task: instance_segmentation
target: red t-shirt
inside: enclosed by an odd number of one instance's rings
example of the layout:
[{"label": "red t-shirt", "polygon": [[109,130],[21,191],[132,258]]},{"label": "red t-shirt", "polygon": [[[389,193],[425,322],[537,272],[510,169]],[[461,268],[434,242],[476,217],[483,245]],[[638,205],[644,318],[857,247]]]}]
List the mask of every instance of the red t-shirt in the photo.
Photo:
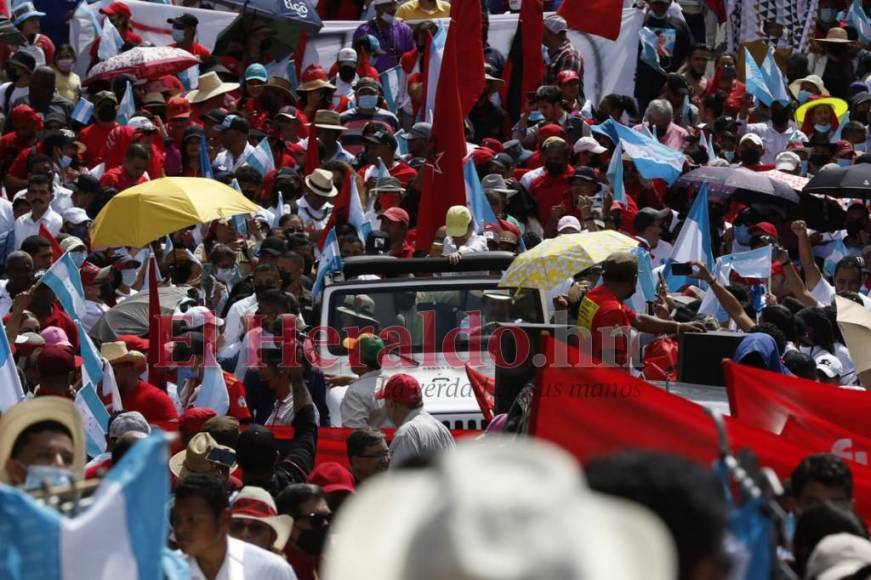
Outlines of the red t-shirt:
[{"label": "red t-shirt", "polygon": [[15,158],[8,171],[8,174],[20,179],[27,179],[28,176],[27,165],[28,160],[31,154],[37,153],[41,152],[41,147],[39,143],[35,145],[22,149]]},{"label": "red t-shirt", "polygon": [[189,49],[180,46],[176,43],[171,44],[170,47],[181,48],[200,58],[200,60],[207,58],[211,56],[211,52],[205,47],[197,42],[194,42],[191,48]]},{"label": "red t-shirt", "polygon": [[526,173],[521,180],[521,184],[535,201],[539,220],[543,225],[547,223],[553,207],[560,204],[569,188],[568,181],[569,177],[574,174],[574,169],[569,165],[562,174],[556,177],[552,175],[543,168],[538,168]]},{"label": "red t-shirt", "polygon": [[39,319],[40,327],[44,329],[49,326],[56,326],[62,328],[66,334],[75,351],[79,350],[79,340],[77,328],[72,320],[63,310],[59,303],[55,302],[52,308],[52,312],[45,318]]},{"label": "red t-shirt", "polygon": [[[143,42],[143,38],[139,35],[129,30],[122,33],[121,34],[125,43],[140,44]],[[92,59],[96,59],[98,55],[98,51],[100,43],[99,35],[91,46],[90,55]]]},{"label": "red t-shirt", "polygon": [[[403,161],[397,161],[393,167],[389,168],[388,172],[390,175],[398,180],[403,188],[407,188],[410,183],[417,175],[417,171]],[[361,177],[365,179],[366,173],[373,164],[369,164],[360,169],[358,173]]]},{"label": "red t-shirt", "polygon": [[118,127],[118,123],[113,121],[110,125],[95,124],[89,125],[81,130],[79,136],[79,141],[87,147],[84,156],[85,167],[92,168],[104,161],[104,149],[109,135],[112,130]]},{"label": "red t-shirt", "polygon": [[[626,333],[636,317],[636,313],[629,307],[623,304],[610,289],[603,285],[593,289],[586,294],[579,308],[577,323],[579,327],[587,329],[590,333],[591,352],[594,361],[602,361],[606,344],[608,352],[612,350],[611,344],[613,339],[613,363],[619,365],[625,365],[628,357],[628,341]],[[612,340],[609,328],[620,327],[625,329],[624,335],[616,335]]]},{"label": "red t-shirt", "polygon": [[250,422],[252,417],[250,410],[247,405],[246,393],[245,388],[243,383],[236,379],[234,375],[225,371],[222,371],[229,398],[229,407],[226,415],[237,418],[240,422]]},{"label": "red t-shirt", "polygon": [[144,381],[140,380],[135,388],[122,396],[122,404],[125,411],[139,411],[149,423],[178,421],[178,413],[169,395],[157,387]]},{"label": "red t-shirt", "polygon": [[415,250],[414,245],[409,242],[407,238],[403,240],[401,248],[397,251],[391,250],[390,255],[399,258],[412,258],[414,254]]},{"label": "red t-shirt", "polygon": [[101,187],[110,187],[114,188],[119,192],[123,191],[140,183],[147,181],[143,175],[138,180],[134,180],[124,172],[123,166],[118,166],[107,171],[102,177],[99,182]]}]

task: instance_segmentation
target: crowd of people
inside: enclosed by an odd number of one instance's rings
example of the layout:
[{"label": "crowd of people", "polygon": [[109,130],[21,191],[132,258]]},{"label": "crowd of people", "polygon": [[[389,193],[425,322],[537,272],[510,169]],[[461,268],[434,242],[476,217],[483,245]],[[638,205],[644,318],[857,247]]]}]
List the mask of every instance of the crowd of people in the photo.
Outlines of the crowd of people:
[{"label": "crowd of people", "polygon": [[[517,12],[521,2],[483,3],[484,88],[464,122],[467,154],[494,219],[486,220],[474,203],[450,206],[435,232],[419,233],[424,181],[437,162],[433,126],[421,109],[428,91],[424,62],[438,20],[450,17],[451,4],[442,0],[321,1],[317,8],[323,19],[360,20],[351,45],[340,48],[335,61],[309,64],[294,81],[272,74],[268,29],[253,31],[246,44],[217,55],[198,42],[198,17],[186,12],[169,20],[174,44],[199,59],[198,88],[188,91],[174,74],[147,79],[125,74],[93,82],[76,75],[76,62],[101,63],[100,39],[79,55],[61,35],[40,33],[44,14],[30,2],[15,2],[8,15],[24,42],[1,44],[0,125],[0,318],[25,398],[0,414],[0,482],[32,492],[58,473],[100,479],[155,428],[178,433],[168,465],[174,489],[168,545],[182,554],[192,578],[681,578],[727,578],[739,559],[729,550],[728,503],[715,473],[677,456],[639,452],[611,455],[584,466],[584,477],[565,453],[535,440],[505,439],[506,417],[497,416],[478,443],[455,442],[453,432],[427,410],[425,390],[416,376],[381,368],[387,337],[369,333],[344,340],[353,374],[334,375],[320,368],[300,341],[300,365],[286,365],[285,349],[263,347],[256,365],[247,357],[291,326],[300,334],[320,321],[325,238],[334,235],[340,257],[444,258],[452,266],[489,251],[519,255],[563,236],[611,230],[627,236],[637,248],[617,253],[543,291],[551,320],[589,331],[591,356],[648,379],[676,380],[678,339],[684,334],[728,330],[742,335],[734,361],[842,389],[864,390],[871,382],[839,329],[836,296],[871,309],[871,218],[865,198],[829,200],[824,219],[795,204],[735,201],[727,187],[705,187],[712,259],[771,246],[771,271],[761,279],[726,274],[695,258],[678,289],[665,280],[701,183],[644,177],[633,149],[616,156],[618,123],[684,156],[683,175],[705,166],[764,174],[796,191],[813,176],[871,163],[869,45],[841,0],[820,3],[809,53],[793,52],[782,63],[787,99],[764,104],[739,68],[745,57],[708,44],[712,31],[705,2],[657,0],[633,7],[667,44],[655,69],[640,47],[633,94],[607,94],[594,102],[585,81],[585,56],[572,42],[568,23],[554,12],[542,17],[542,78],[517,115],[509,111],[506,82],[511,62],[487,43],[489,13]],[[781,499],[790,524],[778,555],[799,578],[871,578],[871,543],[865,522],[854,511],[851,464],[831,454],[813,454],[794,467]],[[95,218],[119,192],[164,177],[206,177],[233,187],[258,208],[257,213],[192,225],[140,247],[98,247],[90,238]],[[150,330],[101,340],[97,334],[109,313],[149,292],[149,258],[154,255],[161,286],[183,289],[173,312],[170,344],[156,344]],[[99,390],[110,416],[102,454],[88,453],[77,394],[82,387],[84,350],[94,342],[117,391]],[[79,270],[85,311],[68,313],[42,276],[65,253]],[[98,11],[120,33],[124,52],[148,44],[135,30],[129,5],[116,0]],[[345,426],[346,465],[317,458],[319,432]],[[372,229],[366,236],[334,208],[350,189]],[[208,368],[216,359],[227,406],[218,410],[199,404],[216,380]],[[636,301],[644,263],[662,272],[653,297]],[[405,73],[401,102],[386,94],[381,74],[399,66]],[[633,354],[630,340],[603,338],[615,326],[641,334],[645,350]],[[772,19],[762,40],[775,47],[785,25]],[[328,404],[329,392],[346,386],[339,419]],[[667,344],[673,365],[647,363]],[[267,144],[274,168],[264,170],[256,151]],[[352,313],[365,321],[367,304],[359,296]],[[867,23],[871,1],[855,0]],[[79,116],[81,102],[94,106],[89,119]],[[622,185],[613,184],[613,166],[622,167]],[[421,250],[418,234],[435,239]],[[171,361],[154,373],[154,359]]]}]

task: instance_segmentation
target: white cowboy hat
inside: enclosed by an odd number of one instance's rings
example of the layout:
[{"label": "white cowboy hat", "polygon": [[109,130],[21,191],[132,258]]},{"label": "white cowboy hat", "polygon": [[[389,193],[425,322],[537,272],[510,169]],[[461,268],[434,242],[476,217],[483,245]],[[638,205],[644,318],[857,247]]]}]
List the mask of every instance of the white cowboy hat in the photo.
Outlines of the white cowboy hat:
[{"label": "white cowboy hat", "polygon": [[329,198],[337,197],[338,193],[332,181],[333,176],[332,172],[323,169],[317,168],[310,175],[305,178],[305,185],[314,193],[319,196]]},{"label": "white cowboy hat", "polygon": [[283,551],[292,530],[294,519],[288,515],[279,515],[273,498],[267,491],[259,487],[251,486],[244,486],[229,507],[233,519],[248,519],[260,521],[270,526],[276,533],[276,538],[272,545],[278,552]]}]

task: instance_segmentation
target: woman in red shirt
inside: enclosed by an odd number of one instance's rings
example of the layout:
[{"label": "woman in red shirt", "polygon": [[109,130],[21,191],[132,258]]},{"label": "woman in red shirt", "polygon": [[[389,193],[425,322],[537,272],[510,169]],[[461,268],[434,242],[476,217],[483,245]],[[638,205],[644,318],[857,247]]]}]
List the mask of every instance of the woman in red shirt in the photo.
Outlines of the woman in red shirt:
[{"label": "woman in red shirt", "polygon": [[737,80],[736,60],[733,54],[723,53],[715,60],[715,71],[713,79],[708,83],[703,95],[719,93],[725,97],[724,114],[734,117],[738,115],[746,91],[745,84]]}]

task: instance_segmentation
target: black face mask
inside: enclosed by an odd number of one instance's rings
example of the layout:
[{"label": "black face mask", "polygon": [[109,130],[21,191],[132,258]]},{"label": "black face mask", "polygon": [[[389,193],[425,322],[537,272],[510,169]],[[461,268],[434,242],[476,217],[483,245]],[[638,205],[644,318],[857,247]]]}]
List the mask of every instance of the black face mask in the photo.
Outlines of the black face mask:
[{"label": "black face mask", "polygon": [[746,148],[742,150],[740,157],[741,162],[745,165],[756,165],[760,163],[761,155],[758,150],[750,148]]},{"label": "black face mask", "polygon": [[272,286],[262,285],[255,285],[254,289],[256,297],[258,298],[262,297],[265,292],[272,289]]},{"label": "black face mask", "polygon": [[7,78],[10,82],[14,83],[18,81],[20,77],[20,73],[14,67],[10,67],[7,72]]},{"label": "black face mask", "polygon": [[96,110],[96,116],[99,121],[106,122],[110,122],[116,119],[116,110],[114,106],[108,106],[106,107],[101,107]]},{"label": "black face mask", "polygon": [[557,176],[561,175],[565,172],[566,166],[564,163],[554,162],[548,162],[544,164],[546,170],[549,174],[553,176]]},{"label": "black face mask", "polygon": [[725,215],[725,208],[718,206],[709,206],[709,212],[710,222],[714,224],[720,224],[723,222]]},{"label": "black face mask", "polygon": [[789,111],[786,109],[781,108],[777,109],[772,109],[771,114],[771,119],[774,124],[781,125],[788,122],[790,118]]},{"label": "black face mask", "polygon": [[810,155],[809,160],[810,164],[818,168],[820,168],[828,163],[830,159],[830,156],[824,154],[820,155],[818,154],[816,155]]},{"label": "black face mask", "polygon": [[302,551],[313,556],[318,556],[322,554],[325,543],[329,530],[329,526],[324,526],[316,529],[311,529],[301,530],[300,534],[297,540],[297,544]]},{"label": "black face mask", "polygon": [[338,75],[340,79],[348,83],[353,81],[356,74],[356,69],[353,67],[340,67]]}]

